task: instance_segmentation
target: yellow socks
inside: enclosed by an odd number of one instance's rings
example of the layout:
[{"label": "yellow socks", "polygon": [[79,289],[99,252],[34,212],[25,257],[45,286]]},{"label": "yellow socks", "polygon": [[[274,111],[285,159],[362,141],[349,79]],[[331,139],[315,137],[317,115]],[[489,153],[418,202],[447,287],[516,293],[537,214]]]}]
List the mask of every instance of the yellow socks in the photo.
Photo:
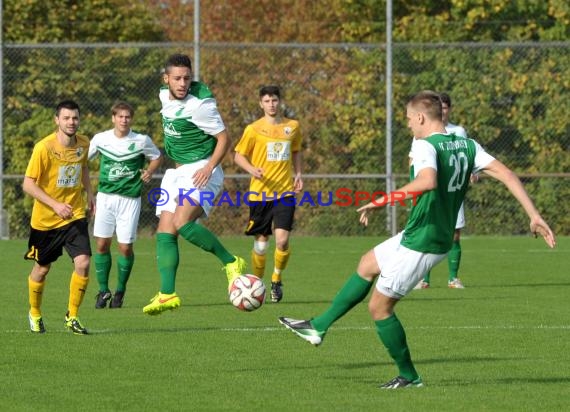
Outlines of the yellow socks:
[{"label": "yellow socks", "polygon": [[290,249],[288,249],[283,251],[276,248],[274,254],[275,264],[274,271],[272,275],[272,282],[281,282],[281,272],[286,268],[290,255]]},{"label": "yellow socks", "polygon": [[69,317],[77,317],[78,310],[83,300],[89,280],[89,278],[78,275],[75,271],[74,273],[73,271],[70,283],[70,291],[68,309],[69,313]]},{"label": "yellow socks", "polygon": [[30,314],[35,317],[41,316],[41,311],[40,309],[42,301],[44,286],[45,288],[45,281],[41,283],[33,281],[29,276],[28,279],[29,298],[30,310]]},{"label": "yellow socks", "polygon": [[254,275],[260,278],[262,278],[264,275],[266,260],[266,256],[265,254],[261,255],[255,252],[255,250],[252,250],[251,255],[252,266],[252,270]]}]

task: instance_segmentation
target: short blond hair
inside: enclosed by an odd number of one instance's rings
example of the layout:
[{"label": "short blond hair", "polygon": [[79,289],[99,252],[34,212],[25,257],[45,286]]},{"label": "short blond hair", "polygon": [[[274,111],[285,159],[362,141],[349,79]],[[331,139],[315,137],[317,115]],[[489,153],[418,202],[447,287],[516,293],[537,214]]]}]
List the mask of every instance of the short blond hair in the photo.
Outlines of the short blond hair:
[{"label": "short blond hair", "polygon": [[126,102],[122,101],[118,101],[112,106],[111,111],[113,116],[117,114],[120,111],[127,111],[129,112],[131,117],[135,116],[134,115],[134,109],[131,105]]},{"label": "short blond hair", "polygon": [[435,120],[442,120],[442,103],[440,98],[440,94],[430,90],[425,90],[413,95],[409,100],[407,104],[419,112],[423,113],[428,119]]}]

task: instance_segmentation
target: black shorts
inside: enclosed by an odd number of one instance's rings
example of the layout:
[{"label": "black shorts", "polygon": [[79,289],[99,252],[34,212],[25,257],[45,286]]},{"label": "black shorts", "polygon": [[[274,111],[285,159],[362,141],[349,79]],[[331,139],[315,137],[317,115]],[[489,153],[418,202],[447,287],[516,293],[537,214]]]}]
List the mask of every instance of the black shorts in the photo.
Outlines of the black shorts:
[{"label": "black shorts", "polygon": [[91,256],[91,251],[87,219],[79,219],[59,228],[45,231],[42,231],[31,228],[28,246],[28,250],[23,259],[33,260],[43,267],[55,261],[61,256],[63,247],[72,259],[80,255],[87,255]]},{"label": "black shorts", "polygon": [[260,235],[267,236],[272,234],[272,224],[277,229],[292,231],[294,219],[295,205],[294,197],[288,197],[283,199],[271,201],[250,202],[250,213],[248,225],[244,233],[249,236]]}]

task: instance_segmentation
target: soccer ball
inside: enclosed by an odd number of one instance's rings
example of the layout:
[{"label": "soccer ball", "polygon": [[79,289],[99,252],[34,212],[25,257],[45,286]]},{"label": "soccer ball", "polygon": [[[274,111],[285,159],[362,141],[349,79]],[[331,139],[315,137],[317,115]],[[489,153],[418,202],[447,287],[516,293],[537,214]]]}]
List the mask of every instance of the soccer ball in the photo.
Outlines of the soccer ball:
[{"label": "soccer ball", "polygon": [[263,281],[255,275],[249,274],[245,274],[238,277],[232,282],[229,293],[229,297],[230,301],[237,309],[249,312],[258,309],[264,303],[266,290]]}]

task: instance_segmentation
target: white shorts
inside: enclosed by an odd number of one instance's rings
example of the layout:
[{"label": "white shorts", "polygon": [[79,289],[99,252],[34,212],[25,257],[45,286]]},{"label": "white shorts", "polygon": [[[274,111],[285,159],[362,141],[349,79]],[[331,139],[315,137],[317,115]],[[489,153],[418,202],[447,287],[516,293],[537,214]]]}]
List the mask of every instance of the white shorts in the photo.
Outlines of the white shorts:
[{"label": "white shorts", "polygon": [[156,216],[160,216],[163,211],[174,213],[177,206],[181,205],[185,202],[189,202],[188,198],[191,198],[195,204],[201,206],[204,212],[205,217],[207,217],[215,203],[214,201],[222,189],[223,183],[224,175],[221,165],[214,168],[208,182],[204,188],[197,189],[194,185],[192,177],[196,171],[202,168],[207,164],[208,160],[204,159],[194,163],[180,166],[175,169],[167,169],[163,177],[161,184],[161,197],[156,203]]},{"label": "white shorts", "polygon": [[412,290],[428,271],[432,269],[435,265],[445,258],[447,254],[434,254],[418,252],[401,245],[402,231],[391,238],[381,243],[374,248],[374,254],[380,270],[380,274],[377,279],[376,288],[382,294],[392,298],[399,299],[405,296]]},{"label": "white shorts", "polygon": [[141,198],[128,197],[116,194],[110,194],[98,192],[96,200],[96,210],[93,233],[95,237],[106,238],[112,238],[116,230],[117,242],[125,244],[132,244],[136,239],[137,230],[141,208]]},{"label": "white shorts", "polygon": [[455,228],[457,229],[461,229],[465,227],[464,205],[464,204],[465,203],[462,203],[458,212],[456,224]]}]

